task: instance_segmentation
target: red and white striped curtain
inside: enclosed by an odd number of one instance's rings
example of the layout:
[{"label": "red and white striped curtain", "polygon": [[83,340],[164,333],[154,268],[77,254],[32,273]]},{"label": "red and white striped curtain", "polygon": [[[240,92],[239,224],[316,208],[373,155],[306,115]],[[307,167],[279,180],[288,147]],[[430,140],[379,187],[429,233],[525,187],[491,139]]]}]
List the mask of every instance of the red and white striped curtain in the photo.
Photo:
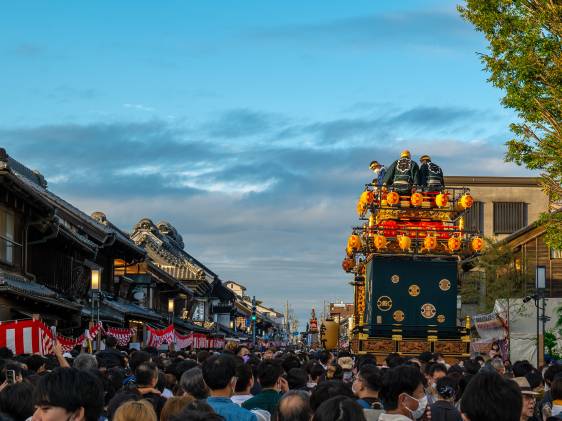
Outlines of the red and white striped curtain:
[{"label": "red and white striped curtain", "polygon": [[38,320],[23,320],[3,323],[0,323],[0,347],[6,347],[12,350],[15,355],[24,354],[39,354],[44,355],[52,353],[53,349],[53,335],[51,331],[45,324]]}]

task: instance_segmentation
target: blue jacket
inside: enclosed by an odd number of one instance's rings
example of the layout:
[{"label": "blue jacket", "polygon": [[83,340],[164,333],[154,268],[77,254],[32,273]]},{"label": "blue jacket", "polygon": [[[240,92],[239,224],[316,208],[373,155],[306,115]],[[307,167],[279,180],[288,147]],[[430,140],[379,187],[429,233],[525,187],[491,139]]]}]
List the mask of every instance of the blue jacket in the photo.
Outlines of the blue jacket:
[{"label": "blue jacket", "polygon": [[231,398],[221,397],[207,397],[207,403],[212,407],[215,412],[225,418],[226,421],[257,421],[256,415],[232,402]]}]

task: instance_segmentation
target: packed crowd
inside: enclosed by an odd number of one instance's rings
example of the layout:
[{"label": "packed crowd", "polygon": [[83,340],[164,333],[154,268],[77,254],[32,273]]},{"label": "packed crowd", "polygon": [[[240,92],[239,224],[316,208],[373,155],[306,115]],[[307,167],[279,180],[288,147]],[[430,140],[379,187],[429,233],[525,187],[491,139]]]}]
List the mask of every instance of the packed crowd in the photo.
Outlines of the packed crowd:
[{"label": "packed crowd", "polygon": [[105,350],[96,353],[64,354],[58,345],[52,358],[35,355],[13,355],[9,349],[0,349],[0,421],[175,421],[192,420],[263,421],[267,420],[292,421],[432,420],[437,421],[540,421],[562,419],[562,366],[554,363],[539,370],[527,361],[505,362],[498,356],[470,359],[449,366],[440,354],[423,353],[415,358],[406,358],[396,354],[389,355],[381,366],[371,355],[354,356],[346,352],[336,355],[327,351],[303,351],[266,349],[262,352],[252,352],[248,347],[229,342],[221,353],[179,351],[162,353],[155,349],[119,351],[113,338],[107,337]]}]

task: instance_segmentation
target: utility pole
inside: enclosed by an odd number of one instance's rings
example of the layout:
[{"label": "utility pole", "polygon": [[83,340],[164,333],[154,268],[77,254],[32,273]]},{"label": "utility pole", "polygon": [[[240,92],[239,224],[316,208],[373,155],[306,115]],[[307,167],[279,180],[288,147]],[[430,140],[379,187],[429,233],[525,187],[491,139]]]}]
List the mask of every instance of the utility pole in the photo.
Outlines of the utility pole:
[{"label": "utility pole", "polygon": [[255,349],[256,343],[256,323],[257,319],[256,314],[256,303],[255,296],[253,296],[252,301],[252,313],[251,317],[253,330],[252,328],[252,341],[254,349]]}]

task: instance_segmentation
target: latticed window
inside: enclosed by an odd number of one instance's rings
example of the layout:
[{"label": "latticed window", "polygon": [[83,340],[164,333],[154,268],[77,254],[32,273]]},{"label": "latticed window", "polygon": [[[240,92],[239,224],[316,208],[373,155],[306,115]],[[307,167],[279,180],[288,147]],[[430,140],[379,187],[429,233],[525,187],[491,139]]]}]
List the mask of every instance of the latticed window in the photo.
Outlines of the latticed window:
[{"label": "latticed window", "polygon": [[528,207],[527,203],[521,202],[494,202],[493,227],[494,234],[510,234],[526,226],[528,217]]},{"label": "latticed window", "polygon": [[484,203],[476,201],[470,209],[466,212],[465,217],[465,229],[470,231],[474,231],[478,232],[483,233],[484,227]]}]

